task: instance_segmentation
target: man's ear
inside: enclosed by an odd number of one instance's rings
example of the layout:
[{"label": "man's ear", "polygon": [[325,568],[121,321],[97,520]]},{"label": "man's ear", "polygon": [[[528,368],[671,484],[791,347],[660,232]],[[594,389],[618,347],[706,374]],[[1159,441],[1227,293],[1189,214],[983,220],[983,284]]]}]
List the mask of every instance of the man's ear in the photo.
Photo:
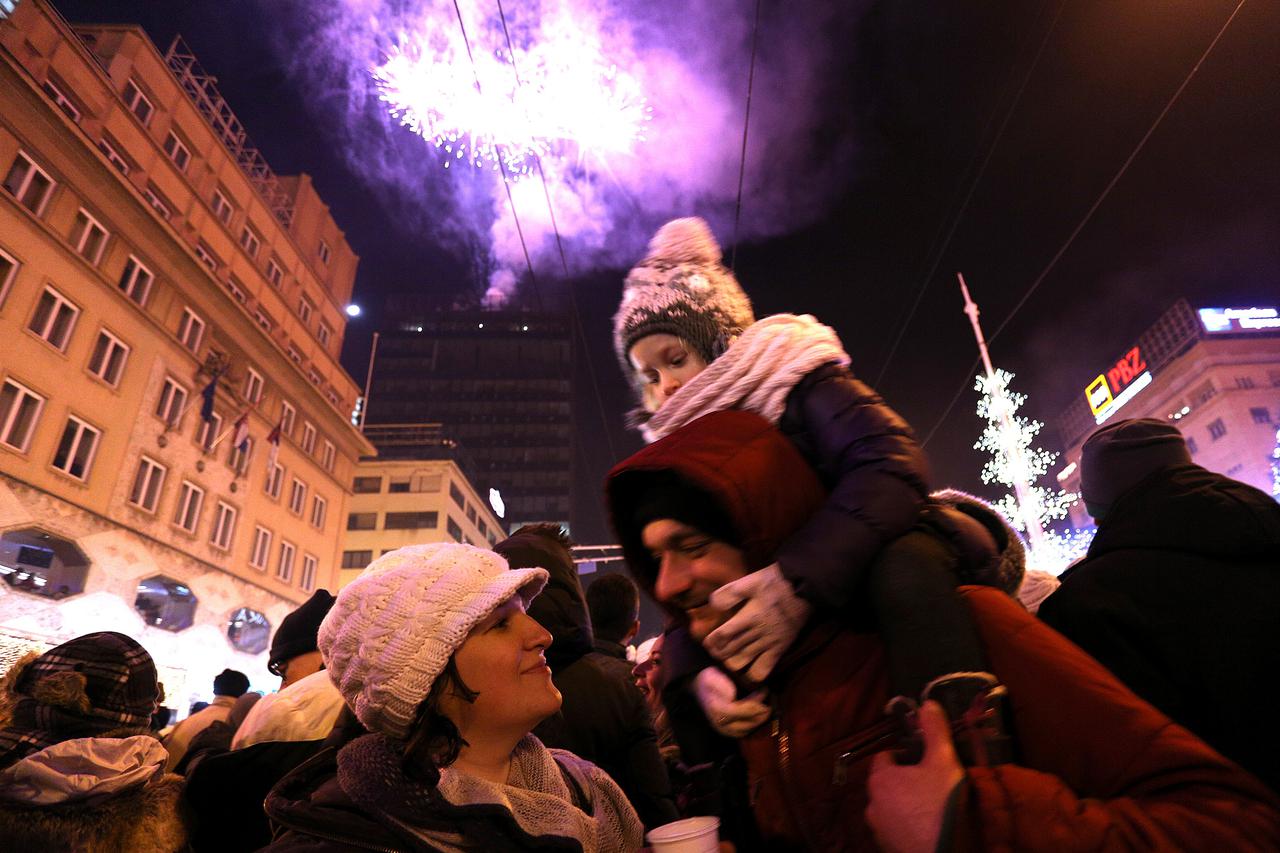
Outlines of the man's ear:
[{"label": "man's ear", "polygon": [[638,618],[632,622],[633,623],[623,638],[621,644],[625,646],[629,645],[633,639],[637,636],[640,628],[640,622]]}]

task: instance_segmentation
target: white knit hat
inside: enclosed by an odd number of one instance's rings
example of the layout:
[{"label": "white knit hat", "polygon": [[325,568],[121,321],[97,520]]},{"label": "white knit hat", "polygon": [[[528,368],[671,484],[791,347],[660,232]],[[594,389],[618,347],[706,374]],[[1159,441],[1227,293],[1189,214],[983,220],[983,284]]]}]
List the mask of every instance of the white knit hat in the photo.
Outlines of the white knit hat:
[{"label": "white knit hat", "polygon": [[407,737],[417,709],[453,654],[464,643],[473,627],[512,597],[519,594],[526,605],[543,589],[549,575],[543,568],[510,569],[501,555],[469,545],[446,543],[407,546],[383,555],[338,594],[335,604],[320,626],[317,643],[330,678],[363,726],[401,740]]}]

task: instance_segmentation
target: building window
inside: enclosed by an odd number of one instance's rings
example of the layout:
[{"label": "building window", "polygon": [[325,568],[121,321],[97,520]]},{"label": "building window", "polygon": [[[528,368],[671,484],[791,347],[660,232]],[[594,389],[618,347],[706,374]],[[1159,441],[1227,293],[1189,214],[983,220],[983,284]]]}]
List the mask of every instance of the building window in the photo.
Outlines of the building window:
[{"label": "building window", "polygon": [[105,328],[100,330],[88,366],[91,373],[97,376],[112,387],[117,387],[131,348]]},{"label": "building window", "polygon": [[170,131],[163,144],[163,150],[179,171],[184,172],[189,164],[191,157],[190,150],[178,137],[174,132]]},{"label": "building window", "polygon": [[323,440],[321,458],[323,467],[329,472],[333,472],[335,463],[336,454],[335,447],[330,440]]},{"label": "building window", "polygon": [[325,524],[327,513],[327,501],[322,497],[318,495],[313,495],[311,509],[310,522],[312,526],[319,530],[323,530]]},{"label": "building window", "polygon": [[183,480],[178,503],[174,518],[174,524],[190,534],[195,534],[204,496],[204,490],[190,481]]},{"label": "building window", "polygon": [[1254,378],[1247,376],[1236,377],[1235,381],[1237,388],[1243,390],[1247,390],[1256,388]]},{"label": "building window", "polygon": [[79,123],[81,118],[81,112],[52,80],[46,80],[41,87],[48,94],[58,108],[74,122]]},{"label": "building window", "polygon": [[249,559],[249,566],[264,571],[266,570],[273,533],[262,525],[256,525]]},{"label": "building window", "polygon": [[129,80],[124,90],[123,97],[126,106],[144,125],[148,124],[154,112],[153,104],[142,92],[140,88],[133,80]]},{"label": "building window", "polygon": [[83,208],[78,211],[73,227],[72,240],[75,251],[95,266],[99,263],[108,239],[108,232],[103,225]]},{"label": "building window", "polygon": [[264,387],[264,381],[262,376],[253,368],[247,368],[243,391],[244,398],[252,404],[257,404],[261,399]]},{"label": "building window", "polygon": [[303,364],[304,358],[301,352],[296,345],[290,344],[287,351],[289,358],[296,364],[300,366]]},{"label": "building window", "polygon": [[328,346],[332,332],[327,323],[321,321],[318,326],[316,332],[318,341],[324,346]]},{"label": "building window", "polygon": [[296,477],[292,479],[291,486],[290,497],[288,503],[289,510],[294,514],[300,516],[303,511],[305,502],[307,487],[305,483]]},{"label": "building window", "polygon": [[1196,442],[1193,437],[1186,437],[1185,439],[1189,452],[1194,455],[1198,452],[1198,447]]},{"label": "building window", "polygon": [[46,287],[38,302],[34,313],[28,325],[28,329],[60,351],[64,351],[68,342],[80,310],[58,291],[51,287]]},{"label": "building window", "polygon": [[3,186],[23,206],[37,216],[40,216],[56,184],[51,177],[32,160],[20,151],[16,156],[7,174]]},{"label": "building window", "polygon": [[0,538],[0,577],[15,590],[59,600],[83,592],[89,568],[88,558],[73,542],[52,535],[38,528],[24,528],[5,532]]},{"label": "building window", "polygon": [[101,434],[99,430],[73,415],[69,416],[53,460],[54,467],[77,479],[83,480],[87,479]]},{"label": "building window", "polygon": [[228,459],[228,464],[237,476],[243,476],[247,471],[253,450],[254,442],[253,437],[246,437],[243,442],[231,448]]},{"label": "building window", "polygon": [[313,367],[308,373],[310,380],[318,387],[323,385],[323,376]]},{"label": "building window", "polygon": [[236,508],[220,500],[216,506],[215,518],[210,540],[211,546],[229,552],[233,538],[238,514]]},{"label": "building window", "polygon": [[373,554],[371,550],[349,550],[343,552],[342,561],[342,569],[364,569],[372,562]]},{"label": "building window", "polygon": [[130,165],[118,152],[112,143],[105,136],[98,141],[98,146],[108,161],[123,174],[127,175],[130,171]]},{"label": "building window", "polygon": [[247,303],[247,296],[242,282],[234,274],[230,274],[225,281],[225,285],[228,291],[237,302],[243,305]]},{"label": "building window", "polygon": [[298,315],[304,326],[310,322],[314,309],[312,303],[306,297],[302,297],[299,302],[298,311]]},{"label": "building window", "polygon": [[449,493],[451,498],[460,509],[465,507],[465,497],[463,492],[455,482],[450,482],[449,489]]},{"label": "building window", "polygon": [[292,580],[294,561],[296,553],[296,549],[294,545],[281,539],[276,572],[277,578],[283,582],[288,583]]},{"label": "building window", "polygon": [[304,553],[300,581],[300,586],[303,591],[314,591],[318,566],[318,559],[313,555]]},{"label": "building window", "polygon": [[159,191],[155,189],[151,184],[143,190],[143,195],[152,207],[161,217],[167,221],[171,218],[171,213],[172,205],[167,202]]},{"label": "building window", "polygon": [[221,432],[223,420],[221,416],[215,412],[206,420],[202,419],[196,435],[196,444],[207,453],[213,450],[215,441]]},{"label": "building window", "polygon": [[148,512],[155,513],[167,471],[166,467],[146,456],[142,456],[139,463],[130,491],[129,502],[138,507]]},{"label": "building window", "polygon": [[256,256],[261,246],[261,238],[250,226],[246,225],[243,229],[240,238],[240,245],[250,257],[256,259]]},{"label": "building window", "polygon": [[475,524],[477,520],[477,514],[474,506],[468,505],[466,510],[466,514],[468,519],[471,523]]},{"label": "building window", "polygon": [[272,625],[263,613],[249,608],[241,607],[234,610],[228,622],[227,631],[228,642],[237,650],[252,655],[260,654],[268,648]]},{"label": "building window", "polygon": [[1218,418],[1208,425],[1208,431],[1211,437],[1214,441],[1218,440],[1227,434],[1227,429],[1222,419]]},{"label": "building window", "polygon": [[210,247],[202,241],[198,241],[194,249],[194,251],[199,260],[211,271],[216,272],[220,265],[220,261]]},{"label": "building window", "polygon": [[377,521],[377,512],[367,512],[365,513],[350,513],[348,517],[347,530],[372,530],[376,529]]},{"label": "building window", "polygon": [[323,264],[328,265],[330,261],[331,254],[329,245],[321,238],[318,248],[318,254]]},{"label": "building window", "polygon": [[138,585],[134,604],[135,608],[142,616],[146,625],[176,632],[189,628],[193,623],[198,600],[184,583],[166,576],[160,575],[143,579]]},{"label": "building window", "polygon": [[353,492],[358,494],[377,493],[381,491],[382,477],[355,477],[353,483]]},{"label": "building window", "polygon": [[125,293],[127,297],[139,305],[145,305],[149,291],[154,279],[153,273],[134,256],[130,255],[119,280],[119,289]]},{"label": "building window", "polygon": [[413,512],[389,512],[385,513],[384,529],[435,529],[438,525],[438,513],[434,511],[417,511]]},{"label": "building window", "polygon": [[256,321],[263,330],[269,334],[274,330],[274,322],[266,312],[262,308],[257,308],[254,315]]},{"label": "building window", "polygon": [[269,468],[264,482],[264,492],[274,500],[278,500],[281,494],[284,472],[284,467],[277,462]]},{"label": "building window", "polygon": [[212,197],[211,206],[214,214],[224,225],[230,223],[234,210],[233,206],[220,189],[215,189]]},{"label": "building window", "polygon": [[304,452],[308,454],[313,454],[314,452],[317,433],[316,429],[312,423],[308,422],[304,422],[301,445]]},{"label": "building window", "polygon": [[448,517],[447,522],[447,529],[450,536],[457,542],[463,542],[465,538],[460,526],[452,517]]},{"label": "building window", "polygon": [[1254,424],[1269,424],[1272,422],[1270,412],[1266,407],[1253,407],[1249,410]]},{"label": "building window", "polygon": [[16,278],[17,271],[20,265],[18,260],[0,248],[0,307],[4,303],[12,283]]},{"label": "building window", "polygon": [[194,353],[198,353],[206,326],[202,318],[189,307],[185,307],[180,322],[178,330],[178,339],[187,349]]},{"label": "building window", "polygon": [[166,377],[159,398],[155,414],[170,427],[175,427],[185,410],[188,391],[172,377]]},{"label": "building window", "polygon": [[266,269],[266,276],[269,282],[277,288],[281,287],[283,276],[283,270],[274,257],[267,260]]},{"label": "building window", "polygon": [[280,428],[283,434],[292,436],[295,421],[296,411],[295,407],[287,401],[283,400],[281,402]]},{"label": "building window", "polygon": [[409,493],[411,490],[411,481],[407,478],[393,478],[390,481],[388,489],[389,493]]}]

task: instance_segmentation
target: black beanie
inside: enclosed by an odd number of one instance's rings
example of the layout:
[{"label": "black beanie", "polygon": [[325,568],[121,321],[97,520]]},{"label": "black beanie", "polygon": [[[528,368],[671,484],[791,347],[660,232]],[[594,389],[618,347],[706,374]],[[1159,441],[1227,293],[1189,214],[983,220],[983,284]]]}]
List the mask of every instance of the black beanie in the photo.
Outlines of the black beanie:
[{"label": "black beanie", "polygon": [[215,677],[213,691],[215,696],[229,696],[238,698],[248,691],[250,684],[248,677],[243,673],[235,670],[225,669]]},{"label": "black beanie", "polygon": [[282,666],[294,657],[318,650],[317,637],[321,623],[334,604],[336,598],[325,589],[318,589],[311,598],[285,617],[273,637],[268,663],[268,670],[273,674],[283,677]]},{"label": "black beanie", "polygon": [[1101,520],[1110,509],[1115,500],[1155,472],[1178,465],[1193,464],[1185,439],[1177,428],[1163,421],[1148,418],[1123,420],[1103,427],[1091,435],[1083,445],[1081,460],[1081,488],[1087,511],[1096,519]]}]

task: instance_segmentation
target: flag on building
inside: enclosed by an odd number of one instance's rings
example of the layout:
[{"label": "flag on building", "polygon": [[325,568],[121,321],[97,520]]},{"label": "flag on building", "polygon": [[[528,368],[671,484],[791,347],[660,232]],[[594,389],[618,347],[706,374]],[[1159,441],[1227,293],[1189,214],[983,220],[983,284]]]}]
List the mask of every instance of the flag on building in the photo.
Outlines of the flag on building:
[{"label": "flag on building", "polygon": [[268,477],[270,473],[275,468],[277,461],[281,441],[282,431],[282,424],[278,423],[269,434],[266,441],[271,445],[267,463]]},{"label": "flag on building", "polygon": [[201,419],[210,423],[214,420],[214,403],[216,394],[217,384],[220,373],[214,372],[210,381],[206,387],[201,392],[203,399],[201,410]]},{"label": "flag on building", "polygon": [[247,409],[235,423],[232,444],[237,450],[243,451],[247,450],[247,444],[249,436],[248,417]]}]

